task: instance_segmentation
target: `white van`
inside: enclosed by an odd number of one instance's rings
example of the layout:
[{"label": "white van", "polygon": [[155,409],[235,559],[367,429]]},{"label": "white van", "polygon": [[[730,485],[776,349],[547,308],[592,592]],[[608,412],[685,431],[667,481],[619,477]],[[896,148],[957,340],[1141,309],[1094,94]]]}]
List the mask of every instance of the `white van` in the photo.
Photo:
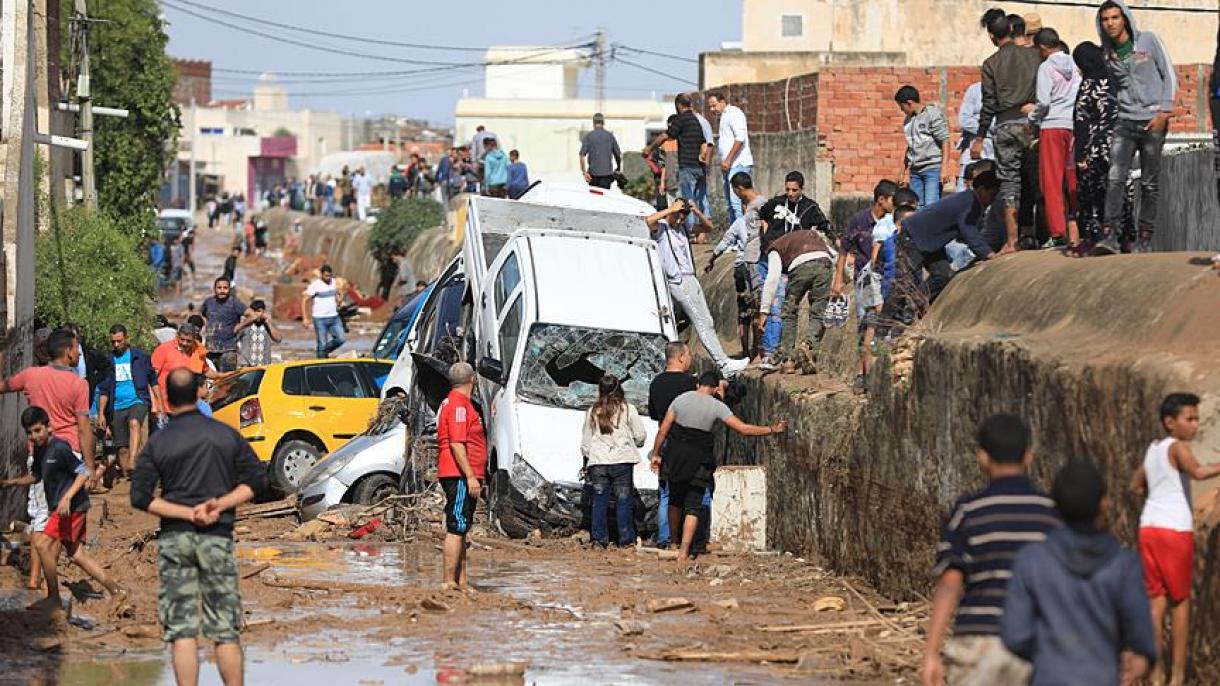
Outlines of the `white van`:
[{"label": "white van", "polygon": [[[554,532],[579,528],[583,522],[580,438],[586,411],[596,398],[600,376],[609,372],[622,379],[627,398],[645,417],[650,381],[664,369],[664,346],[676,337],[672,309],[654,242],[641,215],[473,197],[469,206],[462,261],[472,299],[473,354],[480,377],[477,393],[489,432],[489,475],[492,508],[503,531],[519,537],[536,528]],[[634,473],[635,486],[648,506],[656,501],[657,479],[646,460],[657,426],[646,418],[649,435]]]},{"label": "white van", "polygon": [[537,182],[518,198],[519,201],[575,209],[584,209],[592,211],[611,212],[636,215],[646,217],[656,211],[652,205],[615,189],[604,189],[590,185],[552,182]]}]

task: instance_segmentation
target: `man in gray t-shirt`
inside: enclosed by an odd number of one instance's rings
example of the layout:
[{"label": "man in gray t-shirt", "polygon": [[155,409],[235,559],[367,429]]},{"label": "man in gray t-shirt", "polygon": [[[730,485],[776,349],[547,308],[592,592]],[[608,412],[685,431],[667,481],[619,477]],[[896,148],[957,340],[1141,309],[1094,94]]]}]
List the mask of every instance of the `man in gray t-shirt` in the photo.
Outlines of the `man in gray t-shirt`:
[{"label": "man in gray t-shirt", "polygon": [[621,167],[622,155],[615,136],[604,128],[605,122],[604,117],[600,112],[593,116],[593,130],[585,135],[579,152],[580,166],[586,182],[593,186],[609,189],[614,181],[614,175]]},{"label": "man in gray t-shirt", "polygon": [[678,521],[682,522],[679,562],[687,561],[703,507],[705,491],[713,485],[712,475],[715,469],[712,429],[718,421],[743,436],[766,436],[786,431],[786,420],[771,426],[750,425],[736,417],[728,406],[721,401],[722,379],[718,372],[710,371],[700,375],[696,389],[682,394],[673,401],[657,433],[651,460],[653,470],[658,471],[668,487],[669,505],[668,520],[672,528]]}]

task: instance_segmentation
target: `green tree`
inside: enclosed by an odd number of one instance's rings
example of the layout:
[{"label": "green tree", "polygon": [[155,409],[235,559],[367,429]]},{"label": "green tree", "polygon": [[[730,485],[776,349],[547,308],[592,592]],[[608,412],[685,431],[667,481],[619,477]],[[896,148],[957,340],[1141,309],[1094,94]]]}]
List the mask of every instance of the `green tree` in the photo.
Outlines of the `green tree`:
[{"label": "green tree", "polygon": [[368,248],[379,260],[386,261],[394,251],[407,249],[410,245],[422,232],[440,225],[444,222],[444,207],[435,200],[425,197],[415,197],[395,200],[378,218],[370,232],[368,240]]},{"label": "green tree", "polygon": [[59,211],[51,207],[51,229],[38,232],[35,247],[36,274],[35,307],[38,316],[54,327],[73,321],[80,325],[86,338],[91,341],[105,341],[111,324],[123,323],[137,342],[144,344],[151,340],[153,281],[152,271],[143,259],[144,240],[139,234],[112,217],[80,207]]},{"label": "green tree", "polygon": [[[94,116],[95,171],[100,210],[125,219],[123,224],[141,232],[152,231],[158,191],[168,164],[174,157],[179,126],[179,108],[171,101],[177,73],[165,49],[168,41],[155,0],[108,0],[89,4],[91,19],[99,19],[90,28],[91,83],[93,101],[100,105],[129,109],[128,119]],[[71,50],[70,29],[74,3],[70,0],[60,0],[63,25],[64,64],[76,65]],[[68,71],[74,94],[76,73],[74,68]]]},{"label": "green tree", "polygon": [[295,137],[295,134],[291,130],[284,126],[278,126],[273,133],[273,136],[278,137]]}]

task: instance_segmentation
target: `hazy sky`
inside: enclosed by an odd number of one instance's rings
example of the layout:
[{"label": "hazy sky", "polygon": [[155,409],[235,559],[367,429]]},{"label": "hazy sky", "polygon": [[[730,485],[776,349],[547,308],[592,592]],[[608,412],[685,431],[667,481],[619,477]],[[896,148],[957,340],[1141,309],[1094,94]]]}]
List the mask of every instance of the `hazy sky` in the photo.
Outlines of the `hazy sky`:
[{"label": "hazy sky", "polygon": [[[587,41],[601,27],[610,43],[695,59],[700,51],[717,50],[723,41],[740,41],[741,0],[687,0],[677,3],[659,3],[654,0],[614,0],[605,3],[582,0],[445,1],[391,0],[296,0],[289,2],[262,0],[164,0],[162,5],[170,39],[169,52],[174,57],[212,60],[214,99],[248,97],[260,71],[273,71],[292,95],[293,106],[335,110],[346,114],[389,113],[451,124],[454,103],[466,90],[474,97],[482,94],[481,49],[493,44],[570,45]],[[607,69],[607,97],[648,97],[694,87],[698,77],[697,63],[620,50],[619,56],[659,74],[617,61]],[[402,47],[335,38],[334,33],[386,41],[472,49],[446,50]],[[592,96],[592,69],[581,77],[581,95]],[[303,45],[279,42],[241,29],[287,38]],[[290,31],[275,24],[320,31],[328,35]],[[249,16],[258,22],[223,14],[222,10]],[[374,75],[370,72],[388,72],[416,72],[412,74]],[[335,54],[336,49],[375,57]],[[216,21],[190,15],[191,11]]]}]

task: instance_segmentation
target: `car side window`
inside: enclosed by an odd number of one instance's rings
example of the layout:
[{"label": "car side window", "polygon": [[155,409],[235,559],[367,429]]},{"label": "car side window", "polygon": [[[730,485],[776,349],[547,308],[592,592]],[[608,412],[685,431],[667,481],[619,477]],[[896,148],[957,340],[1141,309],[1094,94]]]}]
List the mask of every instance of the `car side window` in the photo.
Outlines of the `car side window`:
[{"label": "car side window", "polygon": [[393,366],[387,363],[371,362],[360,362],[359,365],[363,370],[368,383],[367,388],[370,397],[378,397]]},{"label": "car side window", "polygon": [[520,281],[520,270],[517,256],[515,252],[509,254],[496,277],[495,288],[495,296],[496,314],[502,313],[505,304]]},{"label": "car side window", "polygon": [[294,396],[303,396],[308,395],[304,377],[304,369],[301,367],[289,367],[284,370],[282,384],[282,390],[285,395]]},{"label": "car side window", "polygon": [[350,364],[327,364],[304,367],[305,379],[310,396],[346,398],[359,398],[364,396],[355,368]]},{"label": "car side window", "polygon": [[524,300],[522,295],[518,294],[500,324],[499,333],[499,353],[506,376],[510,370],[521,333],[523,316]]}]

